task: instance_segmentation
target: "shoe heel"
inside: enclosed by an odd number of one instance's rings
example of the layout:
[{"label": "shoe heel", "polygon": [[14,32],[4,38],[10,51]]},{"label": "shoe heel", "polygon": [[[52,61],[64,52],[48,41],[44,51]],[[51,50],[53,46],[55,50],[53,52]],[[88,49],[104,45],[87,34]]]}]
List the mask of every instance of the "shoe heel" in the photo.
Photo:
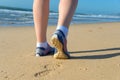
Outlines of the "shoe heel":
[{"label": "shoe heel", "polygon": [[54,35],[51,39],[51,44],[57,49],[57,53],[54,54],[54,58],[57,59],[68,59],[69,57],[65,54],[63,50],[63,46],[61,42],[58,40],[57,35]]}]

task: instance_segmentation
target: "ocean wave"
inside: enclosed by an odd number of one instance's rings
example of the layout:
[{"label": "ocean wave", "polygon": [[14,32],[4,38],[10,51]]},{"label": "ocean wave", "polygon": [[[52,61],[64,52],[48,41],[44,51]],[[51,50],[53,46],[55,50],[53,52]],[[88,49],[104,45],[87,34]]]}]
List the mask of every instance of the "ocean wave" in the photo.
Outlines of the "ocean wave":
[{"label": "ocean wave", "polygon": [[15,7],[10,7],[4,6],[0,6],[0,9],[5,9],[12,10],[25,11],[32,11],[32,9],[19,8]]},{"label": "ocean wave", "polygon": [[79,17],[77,18],[81,17],[94,18],[120,18],[120,16],[118,15],[100,15],[102,14],[97,15],[93,14],[89,15],[84,15],[78,14],[73,17]]},{"label": "ocean wave", "polygon": [[[14,9],[0,8],[0,25],[11,25],[15,24],[19,25],[17,24],[22,25],[28,25],[26,24],[30,25],[33,25],[33,15],[32,11],[28,10],[24,10],[16,9],[18,10]],[[92,14],[75,14],[73,17],[73,19],[71,23],[73,24],[76,23],[81,23],[79,24],[84,23],[89,23],[104,22],[120,22],[120,16],[118,15],[106,15],[98,14],[100,15]],[[49,19],[49,25],[53,24],[51,25],[57,24],[58,16],[59,14],[55,12],[51,11],[50,10]]]},{"label": "ocean wave", "polygon": [[[80,14],[82,13],[77,14],[79,13],[76,14],[73,16],[77,18],[82,17],[87,17],[92,18],[90,17],[95,18],[120,18],[120,15],[116,14],[117,15],[110,15],[96,14],[82,14],[84,13]],[[8,9],[9,8],[5,8],[1,9],[0,7],[0,13],[12,13],[23,14],[33,14],[31,10],[22,9],[14,8],[16,9],[12,8]],[[49,16],[58,16],[59,14],[55,12],[51,11],[50,10]],[[15,14],[13,14],[13,15],[14,15]]]},{"label": "ocean wave", "polygon": [[31,13],[33,12],[29,11],[17,10],[5,9],[0,9],[0,13],[14,13],[23,14],[27,14],[25,13],[29,14],[33,14]]}]

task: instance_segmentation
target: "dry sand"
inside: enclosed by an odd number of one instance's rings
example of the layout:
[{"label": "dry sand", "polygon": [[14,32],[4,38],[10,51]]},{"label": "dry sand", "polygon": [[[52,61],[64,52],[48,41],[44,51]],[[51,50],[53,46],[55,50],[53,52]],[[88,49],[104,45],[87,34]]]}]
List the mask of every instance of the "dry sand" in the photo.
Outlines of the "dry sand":
[{"label": "dry sand", "polygon": [[[0,30],[0,80],[120,80],[120,23],[101,23],[99,24],[87,24],[75,25],[71,25],[68,38],[68,47],[70,54],[71,52],[72,59],[66,60],[58,60],[54,59],[52,55],[44,57],[36,57],[34,56],[35,46],[35,35],[34,28],[32,27],[1,27]],[[55,29],[55,25],[54,27],[50,26],[48,29],[48,42],[51,36],[51,35]]]}]

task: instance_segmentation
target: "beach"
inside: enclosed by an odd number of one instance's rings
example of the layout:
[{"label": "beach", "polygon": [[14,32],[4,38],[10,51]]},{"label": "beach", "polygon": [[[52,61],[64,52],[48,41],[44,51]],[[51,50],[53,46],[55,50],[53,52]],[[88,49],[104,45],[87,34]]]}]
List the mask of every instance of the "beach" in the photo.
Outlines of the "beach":
[{"label": "beach", "polygon": [[[53,55],[51,55],[43,57],[36,57],[35,54],[36,38],[35,34],[34,27],[30,26],[26,27],[22,26],[23,27],[0,27],[0,80],[120,80],[120,23],[114,22],[112,23],[106,23],[86,24],[80,24],[76,25],[74,24],[70,26],[70,28],[68,38],[68,49],[71,56],[71,59],[65,60],[58,60],[53,58]],[[48,43],[50,39],[50,38],[56,27],[54,26],[50,26],[48,28],[47,35]]]}]

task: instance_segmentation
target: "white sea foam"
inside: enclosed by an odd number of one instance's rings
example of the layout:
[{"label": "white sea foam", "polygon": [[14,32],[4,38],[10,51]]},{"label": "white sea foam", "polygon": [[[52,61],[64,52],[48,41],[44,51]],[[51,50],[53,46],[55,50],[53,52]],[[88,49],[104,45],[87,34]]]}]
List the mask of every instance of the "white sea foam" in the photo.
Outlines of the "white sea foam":
[{"label": "white sea foam", "polygon": [[10,13],[14,13],[23,14],[27,13],[28,14],[32,14],[32,12],[30,11],[16,10],[6,9],[0,9],[1,14],[3,12]]},{"label": "white sea foam", "polygon": [[102,14],[97,15],[93,14],[95,15],[91,14],[93,15],[77,15],[79,14],[75,15],[75,17],[79,17],[77,18],[82,17],[95,18],[120,18],[120,16],[116,15],[100,15]]},{"label": "white sea foam", "polygon": [[[33,24],[33,15],[32,11],[17,10],[7,9],[0,9],[0,25],[9,25],[16,24],[21,25],[25,25],[29,24],[27,25],[31,24],[29,25]],[[104,22],[120,22],[120,15],[106,15],[98,14],[100,15],[92,14],[75,14],[73,17],[73,19],[71,23],[73,24],[76,23],[89,23]],[[49,17],[49,22],[50,26],[52,23],[52,25],[57,24],[58,16],[59,14],[55,12],[50,12]]]}]

